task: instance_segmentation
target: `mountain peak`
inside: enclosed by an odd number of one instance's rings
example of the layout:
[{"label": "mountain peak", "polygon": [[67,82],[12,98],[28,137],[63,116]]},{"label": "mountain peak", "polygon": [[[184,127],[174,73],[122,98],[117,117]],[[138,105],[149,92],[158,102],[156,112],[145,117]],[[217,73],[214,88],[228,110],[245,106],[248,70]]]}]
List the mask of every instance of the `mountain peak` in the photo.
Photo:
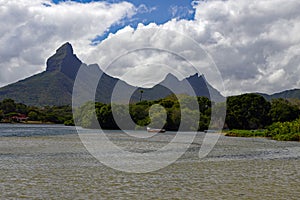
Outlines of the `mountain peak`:
[{"label": "mountain peak", "polygon": [[57,52],[55,53],[60,54],[68,54],[73,55],[73,49],[72,45],[68,42],[65,43],[55,51]]},{"label": "mountain peak", "polygon": [[171,79],[175,79],[178,80],[178,78],[174,75],[172,73],[168,73],[165,78],[165,80]]},{"label": "mountain peak", "polygon": [[199,79],[197,78],[202,77],[202,75],[198,76],[200,75],[197,73],[194,74],[189,76],[188,79]]},{"label": "mountain peak", "polygon": [[57,49],[55,54],[50,57],[47,61],[47,66],[46,71],[59,71],[63,73],[72,79],[75,79],[77,73],[82,63],[73,52],[73,50],[72,45],[68,42],[67,42]]}]

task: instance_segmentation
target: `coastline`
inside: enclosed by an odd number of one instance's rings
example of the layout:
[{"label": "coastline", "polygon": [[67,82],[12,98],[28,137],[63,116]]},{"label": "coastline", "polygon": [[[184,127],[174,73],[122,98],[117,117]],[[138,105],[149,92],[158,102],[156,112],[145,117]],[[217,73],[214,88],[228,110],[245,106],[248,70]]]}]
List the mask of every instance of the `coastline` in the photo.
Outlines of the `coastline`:
[{"label": "coastline", "polygon": [[[48,125],[53,124],[53,125],[57,123],[49,122],[35,121],[28,121],[26,122],[0,122],[0,124],[33,124]],[[62,123],[61,125],[63,125]]]},{"label": "coastline", "polygon": [[263,138],[272,140],[277,141],[289,141],[300,142],[299,133],[295,133],[285,134],[274,133],[270,131],[266,130],[242,130],[235,129],[231,130],[223,131],[223,135],[227,137],[235,137],[254,138]]}]

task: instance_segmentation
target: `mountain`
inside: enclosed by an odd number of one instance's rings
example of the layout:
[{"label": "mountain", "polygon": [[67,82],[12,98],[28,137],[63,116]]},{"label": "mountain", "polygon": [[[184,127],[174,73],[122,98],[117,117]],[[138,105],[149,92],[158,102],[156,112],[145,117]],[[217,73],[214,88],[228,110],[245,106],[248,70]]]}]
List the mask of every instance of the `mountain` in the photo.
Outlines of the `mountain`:
[{"label": "mountain", "polygon": [[72,92],[73,85],[74,81],[74,76],[77,72],[82,63],[73,53],[72,44],[66,43],[58,49],[54,55],[47,60],[47,66],[46,71],[32,76],[23,80],[17,82],[6,86],[0,89],[0,100],[7,98],[13,99],[17,102],[24,103],[28,105],[34,105],[38,106],[47,105],[64,105],[71,104]]},{"label": "mountain", "polygon": [[270,100],[279,98],[290,99],[300,99],[300,89],[291,89],[293,90],[288,90],[277,93],[275,93],[270,95],[262,93],[257,93],[260,95],[264,97],[265,99]]},{"label": "mountain", "polygon": [[[140,100],[142,89],[143,93],[142,100],[154,100],[162,98],[172,94],[184,94],[209,97],[209,92],[214,96],[214,100],[220,101],[225,98],[206,81],[203,75],[196,74],[180,81],[173,75],[169,73],[163,81],[151,88],[140,88],[132,86],[121,80],[113,77],[103,72],[97,64],[87,65],[81,62],[77,56],[73,53],[73,49],[70,43],[66,43],[57,49],[54,55],[47,59],[45,71],[4,87],[0,89],[0,100],[7,98],[13,99],[17,102],[23,103],[29,105],[41,106],[48,105],[72,105],[73,86],[76,85],[74,92],[74,99],[81,99],[77,102],[84,102],[88,100],[93,100],[94,96],[97,101],[105,103],[116,102],[126,102],[126,98],[132,102],[136,102]],[[99,83],[97,86],[94,82]],[[77,73],[79,76],[76,78]]]},{"label": "mountain", "polygon": [[73,49],[70,43],[67,42],[58,49],[54,55],[49,58],[48,57],[46,72],[53,72],[58,71],[64,74],[70,78],[70,79],[75,80],[78,71],[82,63],[77,57],[77,56],[73,54]]},{"label": "mountain", "polygon": [[221,102],[226,99],[220,94],[220,92],[213,88],[210,84],[206,82],[204,75],[198,75],[197,73],[187,78],[180,80],[176,77],[170,73],[169,73],[162,82],[149,89],[139,88],[133,95],[136,100],[140,95],[139,91],[144,90],[143,97],[144,100],[154,100],[162,98],[172,94],[184,94],[192,96],[204,96],[210,98],[211,95],[216,102]]}]

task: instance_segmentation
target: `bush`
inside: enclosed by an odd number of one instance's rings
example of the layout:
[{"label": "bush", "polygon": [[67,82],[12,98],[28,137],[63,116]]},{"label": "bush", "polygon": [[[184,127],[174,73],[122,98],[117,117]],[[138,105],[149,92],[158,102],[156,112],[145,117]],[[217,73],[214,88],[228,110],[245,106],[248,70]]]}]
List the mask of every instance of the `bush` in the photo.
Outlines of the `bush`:
[{"label": "bush", "polygon": [[69,126],[75,126],[74,120],[72,119],[70,120],[68,120],[64,122],[64,125]]},{"label": "bush", "polygon": [[290,122],[278,122],[274,123],[267,128],[267,133],[266,131],[267,136],[273,138],[271,139],[286,141],[300,141],[300,119],[297,119],[297,120]]},{"label": "bush", "polygon": [[266,131],[264,130],[239,130],[235,129],[233,130],[227,131],[225,135],[225,136],[238,137],[266,137]]}]

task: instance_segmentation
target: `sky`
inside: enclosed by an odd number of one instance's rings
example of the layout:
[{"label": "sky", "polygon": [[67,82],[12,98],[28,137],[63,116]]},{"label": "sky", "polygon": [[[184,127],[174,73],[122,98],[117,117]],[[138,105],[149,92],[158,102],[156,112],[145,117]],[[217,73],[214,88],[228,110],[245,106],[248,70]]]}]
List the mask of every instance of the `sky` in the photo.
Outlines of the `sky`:
[{"label": "sky", "polygon": [[[300,88],[300,0],[197,0],[193,1],[183,0],[127,0],[88,1],[80,0],[76,1],[44,0],[0,0],[0,86],[4,86],[45,70],[47,58],[54,54],[56,49],[67,41],[71,43],[77,56],[87,64],[98,63],[102,69],[111,75],[119,77],[132,84],[136,84],[143,79],[149,78],[154,82],[160,80],[168,73],[180,74],[186,77],[196,72],[185,62],[169,52],[174,52],[187,57],[190,62],[205,66],[203,62],[209,57],[217,68],[222,79],[218,78],[209,80],[212,85],[221,91],[223,95],[234,95],[249,92],[262,92],[270,94],[288,89]],[[112,68],[106,69],[102,64],[115,59],[125,51],[126,56],[119,59]],[[143,51],[127,52],[134,47],[152,47]],[[195,50],[196,54],[190,51],[196,49],[195,42],[205,51]],[[211,72],[203,70],[204,75]],[[203,51],[207,53],[205,60]],[[219,86],[221,81],[224,87]]]}]

